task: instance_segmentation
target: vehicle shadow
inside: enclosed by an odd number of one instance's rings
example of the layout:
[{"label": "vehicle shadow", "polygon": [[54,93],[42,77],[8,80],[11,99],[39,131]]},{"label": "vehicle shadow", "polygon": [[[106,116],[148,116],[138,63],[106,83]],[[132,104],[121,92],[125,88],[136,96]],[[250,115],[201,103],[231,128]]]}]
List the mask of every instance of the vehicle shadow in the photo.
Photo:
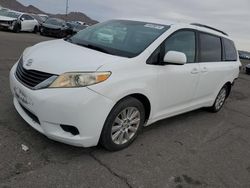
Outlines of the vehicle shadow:
[{"label": "vehicle shadow", "polygon": [[160,120],[150,125],[143,128],[142,133],[150,131],[154,129],[156,129],[160,128],[173,126],[175,125],[174,123],[179,121],[182,120],[182,121],[192,116],[192,117],[199,116],[202,114],[209,113],[207,109],[205,108],[202,108],[182,114],[167,118]]}]

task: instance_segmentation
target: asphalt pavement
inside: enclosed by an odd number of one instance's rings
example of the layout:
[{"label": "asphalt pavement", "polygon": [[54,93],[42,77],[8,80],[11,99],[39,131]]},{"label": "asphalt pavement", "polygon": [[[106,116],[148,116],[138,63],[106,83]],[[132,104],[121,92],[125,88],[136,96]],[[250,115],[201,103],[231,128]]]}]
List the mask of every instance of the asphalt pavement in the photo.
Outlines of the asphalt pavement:
[{"label": "asphalt pavement", "polygon": [[54,39],[41,36],[37,34],[4,32],[0,31],[0,187],[22,187],[26,188],[33,187],[39,188],[50,187],[98,187],[117,188],[121,187],[146,188],[158,187],[163,188],[216,187],[221,188],[250,188],[250,76],[242,74],[233,87],[231,95],[222,110],[216,114],[208,112],[202,109],[160,121],[144,129],[135,142],[127,149],[114,153],[106,151],[101,147],[85,148],[79,148],[70,146],[50,140],[33,129],[18,115],[12,103],[12,97],[9,87],[9,71],[20,56],[23,50],[27,47],[42,41]]}]

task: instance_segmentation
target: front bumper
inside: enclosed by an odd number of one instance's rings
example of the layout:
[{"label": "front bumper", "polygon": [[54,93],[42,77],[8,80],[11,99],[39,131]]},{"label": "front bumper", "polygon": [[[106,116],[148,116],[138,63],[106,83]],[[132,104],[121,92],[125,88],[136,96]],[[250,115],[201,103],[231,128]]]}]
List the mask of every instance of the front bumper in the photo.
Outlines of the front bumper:
[{"label": "front bumper", "polygon": [[13,22],[15,21],[1,21],[0,19],[0,28],[13,30]]},{"label": "front bumper", "polygon": [[[105,121],[114,104],[111,100],[91,90],[86,87],[82,88],[51,89],[31,90],[20,83],[15,76],[16,64],[10,72],[10,85],[12,93],[14,97],[14,104],[17,111],[25,121],[35,129],[49,138],[57,141],[76,146],[87,147],[98,145],[99,138]],[[76,127],[80,132],[77,136],[63,130],[60,125],[67,125]],[[26,110],[28,110],[37,117],[39,121],[35,121]]]},{"label": "front bumper", "polygon": [[59,29],[50,29],[45,27],[41,27],[40,32],[41,32],[47,36],[59,37],[59,36],[63,34],[61,33],[67,33],[63,30]]},{"label": "front bumper", "polygon": [[0,24],[0,28],[5,29],[12,29],[12,26],[7,24]]}]

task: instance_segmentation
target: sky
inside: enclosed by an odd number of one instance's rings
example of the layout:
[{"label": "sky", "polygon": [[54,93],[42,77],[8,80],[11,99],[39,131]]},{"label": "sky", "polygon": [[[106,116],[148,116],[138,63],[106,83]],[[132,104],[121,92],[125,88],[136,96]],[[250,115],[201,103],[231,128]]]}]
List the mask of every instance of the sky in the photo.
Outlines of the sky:
[{"label": "sky", "polygon": [[[173,21],[193,23],[193,22],[205,24],[215,27],[224,31],[230,35],[236,43],[237,48],[240,50],[250,51],[250,0],[206,0],[208,1],[200,0],[69,0],[69,11],[79,11],[85,13],[90,17],[99,21],[103,21],[115,18],[130,17],[135,18],[141,17],[165,19]],[[44,11],[50,13],[65,13],[66,8],[66,0],[18,0],[25,5],[34,5]]]}]

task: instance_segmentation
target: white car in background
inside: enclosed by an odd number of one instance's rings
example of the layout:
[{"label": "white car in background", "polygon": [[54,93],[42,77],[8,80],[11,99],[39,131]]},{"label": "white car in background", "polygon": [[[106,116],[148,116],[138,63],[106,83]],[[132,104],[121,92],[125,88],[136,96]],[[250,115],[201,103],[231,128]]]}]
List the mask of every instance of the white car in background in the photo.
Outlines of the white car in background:
[{"label": "white car in background", "polygon": [[[239,68],[241,64],[233,41],[223,32],[210,27],[198,24],[184,24],[168,22],[164,20],[146,20],[112,20],[89,27],[68,38],[40,43],[26,49],[18,61],[13,67],[10,73],[10,87],[14,97],[14,104],[16,109],[26,122],[34,128],[49,138],[72,145],[86,147],[94,146],[100,143],[107,149],[113,151],[125,148],[135,140],[141,128],[162,119],[207,106],[212,112],[217,112],[221,109],[229,95],[234,82],[239,77]],[[102,31],[110,31],[104,35]]]},{"label": "white car in background", "polygon": [[39,28],[39,24],[38,21],[28,14],[19,12],[13,11],[0,10],[0,28],[2,28],[10,30],[17,33],[21,31],[32,32],[36,33],[37,32]]}]

